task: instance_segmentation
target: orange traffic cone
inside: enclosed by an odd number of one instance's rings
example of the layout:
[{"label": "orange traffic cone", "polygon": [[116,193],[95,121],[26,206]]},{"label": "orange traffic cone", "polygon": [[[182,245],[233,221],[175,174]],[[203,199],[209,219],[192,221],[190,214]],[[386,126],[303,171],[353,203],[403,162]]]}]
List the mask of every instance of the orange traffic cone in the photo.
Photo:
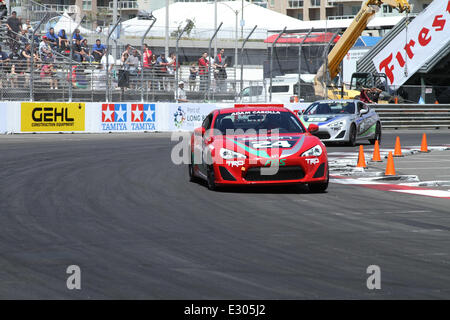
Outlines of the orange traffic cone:
[{"label": "orange traffic cone", "polygon": [[360,145],[358,159],[357,167],[361,167],[366,168],[367,166],[365,160],[364,151],[363,149],[363,145]]},{"label": "orange traffic cone", "polygon": [[429,152],[427,144],[427,140],[426,135],[424,132],[422,139],[420,152]]},{"label": "orange traffic cone", "polygon": [[399,135],[398,137],[397,135],[396,140],[395,147],[393,156],[396,157],[401,157],[403,156],[402,153],[400,141]]},{"label": "orange traffic cone", "polygon": [[393,156],[391,150],[388,155],[387,166],[386,165],[385,175],[388,176],[394,175],[396,174],[395,172],[394,161]]},{"label": "orange traffic cone", "polygon": [[382,162],[380,155],[379,144],[378,140],[375,141],[375,142],[373,154],[372,161],[375,162]]}]

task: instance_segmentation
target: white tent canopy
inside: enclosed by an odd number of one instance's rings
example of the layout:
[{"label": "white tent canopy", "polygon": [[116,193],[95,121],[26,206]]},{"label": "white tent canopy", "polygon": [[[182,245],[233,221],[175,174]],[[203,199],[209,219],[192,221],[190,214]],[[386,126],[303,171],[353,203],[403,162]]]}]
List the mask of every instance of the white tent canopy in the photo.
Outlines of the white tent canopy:
[{"label": "white tent canopy", "polygon": [[[63,15],[58,21],[55,25],[54,28],[56,35],[61,29],[65,29],[66,34],[69,38],[70,36],[77,26],[78,25],[69,15],[65,10],[63,14]],[[92,31],[87,29],[80,26],[78,28],[82,34],[87,35],[85,34],[90,34],[95,33]]]},{"label": "white tent canopy", "polygon": [[[302,21],[262,7],[248,2],[244,4],[244,36],[245,38],[254,26],[258,24],[258,28],[252,36],[252,39],[266,39],[268,30],[281,30],[286,26],[288,30],[301,29],[307,30],[312,27],[317,29],[334,28],[345,28],[349,26],[353,19],[332,20]],[[214,2],[177,2],[169,5],[169,29],[171,33],[179,28],[182,29],[186,24],[186,19],[194,20],[195,26],[190,34],[190,38],[207,39],[213,35],[214,29]],[[236,16],[235,12],[238,11],[238,36],[240,39],[241,1],[225,1],[223,2],[217,2],[217,25],[223,22],[221,29],[218,34],[218,38],[227,39],[234,39],[236,28]],[[145,32],[152,21],[133,18],[122,23],[122,28],[121,32],[126,36],[142,37]],[[166,7],[153,11],[153,15],[158,19],[148,35],[149,37],[164,37],[165,33],[165,17]],[[403,16],[392,16],[388,17],[376,17],[369,22],[369,27],[384,26],[393,26],[401,20]]]}]

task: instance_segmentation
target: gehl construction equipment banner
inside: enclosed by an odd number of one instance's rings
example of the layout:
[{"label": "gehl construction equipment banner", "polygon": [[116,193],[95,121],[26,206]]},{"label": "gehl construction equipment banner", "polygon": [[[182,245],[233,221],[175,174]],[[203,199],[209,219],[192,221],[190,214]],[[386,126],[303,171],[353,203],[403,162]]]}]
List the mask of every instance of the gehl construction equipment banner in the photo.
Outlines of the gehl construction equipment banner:
[{"label": "gehl construction equipment banner", "polygon": [[37,103],[31,102],[23,102],[21,105],[21,132],[30,132],[51,131],[60,132],[85,131],[85,103],[51,103],[41,102]]}]

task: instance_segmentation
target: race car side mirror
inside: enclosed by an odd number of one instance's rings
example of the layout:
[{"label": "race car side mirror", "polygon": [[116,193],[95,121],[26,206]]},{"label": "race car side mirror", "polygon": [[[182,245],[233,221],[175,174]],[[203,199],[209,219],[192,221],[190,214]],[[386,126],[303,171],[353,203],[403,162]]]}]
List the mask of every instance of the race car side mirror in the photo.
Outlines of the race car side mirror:
[{"label": "race car side mirror", "polygon": [[368,113],[369,110],[367,109],[361,109],[360,111],[360,115],[362,115]]},{"label": "race car side mirror", "polygon": [[194,132],[196,135],[200,135],[203,136],[205,133],[205,129],[204,127],[200,127],[195,129],[194,128]]},{"label": "race car side mirror", "polygon": [[319,130],[319,126],[316,124],[311,124],[308,126],[308,130],[307,131],[311,133],[317,132]]}]

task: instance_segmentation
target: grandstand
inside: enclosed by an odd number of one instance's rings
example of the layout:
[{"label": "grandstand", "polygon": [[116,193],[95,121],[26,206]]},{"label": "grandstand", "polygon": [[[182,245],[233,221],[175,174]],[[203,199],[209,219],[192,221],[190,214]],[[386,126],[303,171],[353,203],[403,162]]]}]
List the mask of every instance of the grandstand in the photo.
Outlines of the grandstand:
[{"label": "grandstand", "polygon": [[[120,40],[111,40],[109,51],[102,59],[94,59],[93,51],[96,38],[100,39],[102,44],[106,45],[106,34],[91,31],[87,32],[80,27],[85,32],[79,36],[88,42],[84,44],[73,41],[69,27],[65,36],[67,40],[50,43],[48,32],[51,27],[56,25],[54,32],[56,37],[63,29],[58,29],[58,22],[66,18],[66,14],[62,15],[53,13],[42,17],[39,29],[36,22],[31,22],[31,30],[19,32],[8,31],[6,24],[8,16],[3,17],[0,29],[0,35],[2,51],[9,58],[2,63],[0,69],[0,101],[120,101],[138,101],[142,99],[154,101],[174,101],[175,76],[156,64],[149,63],[143,74],[142,61],[140,55],[143,51],[140,45],[136,45],[130,49],[137,49],[139,53],[139,65],[135,73],[130,71],[128,64],[121,60],[121,54],[125,49],[125,44]],[[216,86],[212,79],[210,99],[234,101],[237,89],[233,68],[227,68],[228,76],[225,88]],[[185,87],[189,101],[203,101],[207,96],[205,90],[199,92],[199,76],[194,80],[189,80],[189,65],[179,66],[179,79],[187,82]],[[107,74],[106,69],[106,55],[108,55],[110,90],[106,93]],[[209,76],[214,79],[212,69]],[[33,38],[33,29],[37,29]]]}]

